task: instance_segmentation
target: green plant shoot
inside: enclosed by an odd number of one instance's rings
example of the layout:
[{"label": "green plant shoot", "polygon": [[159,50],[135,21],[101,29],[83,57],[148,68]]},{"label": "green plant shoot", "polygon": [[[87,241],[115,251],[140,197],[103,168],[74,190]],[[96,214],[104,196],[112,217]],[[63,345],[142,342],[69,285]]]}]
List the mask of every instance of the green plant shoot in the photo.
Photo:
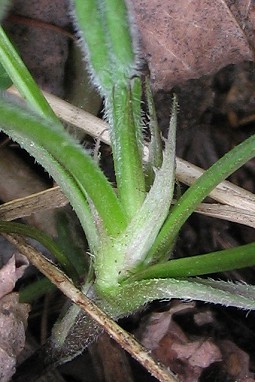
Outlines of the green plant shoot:
[{"label": "green plant shoot", "polygon": [[[68,198],[80,221],[86,236],[93,261],[93,278],[86,280],[81,288],[87,294],[89,282],[91,296],[104,311],[114,318],[132,313],[154,299],[195,299],[248,309],[255,309],[254,287],[197,278],[196,276],[255,265],[255,255],[254,242],[245,246],[183,259],[169,260],[175,240],[183,224],[195,209],[217,185],[255,155],[255,135],[237,146],[217,162],[186,191],[171,209],[175,180],[175,138],[177,122],[177,99],[173,99],[168,135],[163,151],[155,115],[155,109],[148,79],[143,84],[136,38],[127,3],[123,0],[75,0],[71,3],[74,21],[80,40],[80,46],[86,57],[92,80],[104,98],[106,119],[109,123],[117,188],[116,192],[98,165],[75,139],[67,133],[52,111],[4,32],[0,29],[0,61],[15,85],[27,101],[27,105],[23,107],[3,93],[0,99],[0,129],[22,146],[43,166],[59,185]],[[70,277],[77,279],[76,271],[49,238],[41,235],[32,228],[1,221],[0,231],[34,236],[51,250]],[[150,114],[151,142],[149,146],[149,163],[143,163],[143,96]],[[61,341],[56,338],[61,326],[71,328],[79,313],[79,309],[73,306],[53,334],[54,343],[63,345],[69,333],[62,334]],[[0,6],[0,12],[2,16],[4,7]]]}]

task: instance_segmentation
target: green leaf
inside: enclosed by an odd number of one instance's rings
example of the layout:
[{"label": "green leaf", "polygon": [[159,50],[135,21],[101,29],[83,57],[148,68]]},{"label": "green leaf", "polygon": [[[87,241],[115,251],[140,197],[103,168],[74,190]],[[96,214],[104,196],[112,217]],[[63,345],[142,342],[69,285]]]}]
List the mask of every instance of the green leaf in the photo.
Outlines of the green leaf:
[{"label": "green leaf", "polygon": [[[104,175],[93,160],[62,127],[62,131],[51,123],[16,105],[2,99],[0,105],[0,125],[3,131],[17,141],[41,163],[51,175],[55,178],[62,174],[57,181],[72,203],[79,218],[83,212],[88,210],[87,203],[87,196],[91,199],[103,222],[103,226],[109,234],[114,236],[119,234],[126,226],[126,218],[121,206],[111,186]],[[80,193],[79,203],[83,194],[83,202],[80,206],[72,195],[72,191]],[[86,230],[86,224],[83,219],[82,225]]]},{"label": "green leaf", "polygon": [[255,286],[241,284],[228,282],[209,280],[205,280],[197,278],[183,279],[177,279],[172,278],[168,279],[157,279],[137,281],[126,285],[122,285],[117,289],[113,291],[112,297],[109,304],[112,306],[110,313],[110,307],[107,308],[111,315],[116,316],[122,311],[122,314],[128,314],[137,310],[149,302],[156,300],[170,300],[174,298],[185,300],[197,300],[227,306],[237,307],[242,309],[251,310],[255,310]]},{"label": "green leaf", "polygon": [[[118,0],[116,3],[116,0],[100,0],[100,5],[103,6],[105,14],[103,20],[108,39],[108,45],[110,48],[110,53],[112,58],[113,64],[112,72],[113,76],[116,76],[116,72],[120,72],[120,75],[124,74],[128,78],[130,78],[134,69],[135,56],[133,44],[133,40],[131,34],[131,19],[128,14],[128,11],[125,0]],[[117,33],[115,32],[117,27]]]},{"label": "green leaf", "polygon": [[176,203],[172,209],[152,247],[148,254],[148,259],[153,257],[164,261],[168,257],[177,236],[182,226],[196,208],[203,200],[216,186],[244,164],[255,156],[255,134],[240,144],[235,147],[226,154],[213,165],[199,178],[195,181]]},{"label": "green leaf", "polygon": [[[126,239],[125,246],[123,250],[125,254],[125,265],[121,273],[122,274],[140,264],[142,264],[147,253],[154,241],[169,212],[170,207],[173,195],[175,180],[175,146],[176,136],[177,114],[177,106],[176,97],[173,100],[172,112],[168,134],[168,137],[165,144],[165,150],[163,154],[163,161],[160,169],[155,169],[155,179],[153,185],[148,193],[144,202],[140,209],[123,234]],[[119,240],[121,243],[121,238]]]},{"label": "green leaf", "polygon": [[[130,20],[125,0],[114,1],[110,0],[75,0],[74,5],[78,27],[81,36],[84,40],[84,46],[92,72],[93,79],[105,97],[106,115],[109,120],[116,178],[119,198],[130,221],[145,199],[145,183],[142,160],[141,105],[141,82],[139,77],[130,81],[131,77],[135,74],[136,56],[133,45],[133,33],[131,33]],[[119,32],[116,33],[116,26]]]},{"label": "green leaf", "polygon": [[0,65],[0,90],[4,90],[11,86],[12,84],[12,82],[10,78],[1,64]]},{"label": "green leaf", "polygon": [[135,56],[133,52],[133,43],[129,23],[129,17],[127,8],[124,0],[118,0],[118,2],[111,0],[74,0],[75,18],[77,22],[80,35],[85,40],[83,46],[89,61],[94,81],[101,91],[104,96],[110,93],[114,85],[119,82],[124,82],[134,74],[135,60]]},{"label": "green leaf", "polygon": [[88,59],[94,82],[104,94],[106,88],[108,90],[112,88],[111,67],[110,55],[105,32],[103,26],[101,14],[99,7],[98,1],[92,0],[87,1],[81,0],[74,0],[74,18],[77,23],[77,28],[82,40],[82,47]]},{"label": "green leaf", "polygon": [[[110,130],[113,153],[115,173],[116,177],[119,198],[130,219],[136,215],[137,211],[143,203],[145,196],[145,181],[143,172],[142,153],[142,143],[137,131],[139,128],[139,134],[141,129],[137,122],[138,118],[137,113],[137,104],[135,104],[135,110],[136,114],[134,119],[133,97],[130,85],[120,84],[116,84],[113,90],[111,99],[105,104],[108,111],[108,115],[110,122]],[[140,103],[140,93],[138,96],[136,103]]]},{"label": "green leaf", "polygon": [[167,278],[172,277],[177,278],[195,276],[208,274],[228,271],[247,267],[255,265],[255,243],[244,245],[233,248],[206,254],[170,260],[166,262],[153,265],[146,268],[135,274],[130,276],[129,281],[156,278]]}]

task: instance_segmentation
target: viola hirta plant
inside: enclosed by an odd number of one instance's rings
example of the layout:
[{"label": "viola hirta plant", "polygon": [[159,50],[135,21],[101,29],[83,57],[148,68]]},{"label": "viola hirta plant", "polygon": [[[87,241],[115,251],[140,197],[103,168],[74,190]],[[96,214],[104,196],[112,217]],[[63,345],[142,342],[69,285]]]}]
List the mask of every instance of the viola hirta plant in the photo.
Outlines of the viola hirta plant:
[{"label": "viola hirta plant", "polygon": [[[28,151],[52,176],[68,198],[79,219],[87,238],[93,269],[80,288],[85,292],[89,290],[90,295],[104,311],[114,318],[130,314],[154,299],[194,299],[247,309],[255,309],[255,288],[251,286],[196,277],[203,275],[255,265],[255,243],[223,251],[181,259],[170,259],[173,247],[182,225],[207,195],[222,181],[255,155],[255,135],[251,137],[234,148],[211,167],[171,206],[175,182],[175,134],[177,123],[177,100],[173,97],[168,135],[162,148],[149,81],[143,79],[140,70],[141,60],[135,28],[125,0],[73,0],[71,4],[74,23],[79,37],[79,42],[91,74],[91,79],[105,100],[105,117],[109,123],[112,149],[117,188],[117,193],[98,165],[77,141],[68,133],[50,108],[21,61],[4,32],[0,30],[0,60],[9,76],[27,102],[24,107],[2,93],[0,104],[0,129]],[[16,223],[1,222],[0,227],[1,232],[17,233],[36,238],[52,251],[61,266],[74,281],[78,280],[75,264],[69,262],[48,236]],[[142,96],[149,112],[151,139],[148,158],[144,159]],[[79,310],[72,306],[65,319],[74,322]],[[67,334],[61,340],[54,338],[57,345],[63,347]],[[52,337],[59,335],[60,321]]]}]

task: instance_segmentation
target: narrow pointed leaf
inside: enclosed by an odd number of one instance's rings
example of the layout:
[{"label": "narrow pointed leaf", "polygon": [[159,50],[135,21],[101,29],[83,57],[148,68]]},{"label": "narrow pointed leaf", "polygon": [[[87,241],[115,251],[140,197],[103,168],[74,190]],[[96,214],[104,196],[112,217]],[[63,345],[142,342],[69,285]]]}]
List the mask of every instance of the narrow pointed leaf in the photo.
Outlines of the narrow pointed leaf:
[{"label": "narrow pointed leaf", "polygon": [[[145,183],[143,171],[142,156],[142,143],[137,133],[137,129],[141,130],[137,125],[137,116],[135,116],[136,120],[134,120],[132,95],[130,85],[120,84],[113,87],[112,97],[107,104],[108,115],[110,123],[110,133],[111,137],[115,171],[119,198],[130,219],[135,215],[143,203],[145,196]],[[135,110],[137,112],[137,104]],[[136,103],[140,101],[139,98]]]},{"label": "narrow pointed leaf", "polygon": [[149,119],[149,126],[151,137],[149,148],[149,156],[148,161],[146,164],[147,175],[148,179],[148,183],[151,185],[154,179],[154,175],[153,168],[160,168],[162,164],[163,157],[162,140],[161,142],[160,130],[158,125],[156,113],[152,92],[150,86],[150,82],[147,77],[145,80],[145,94],[148,111]]},{"label": "narrow pointed leaf", "polygon": [[[61,185],[66,189],[70,184],[68,176],[73,180],[83,194],[85,201],[88,194],[93,202],[102,220],[106,230],[113,235],[117,235],[125,228],[126,220],[124,213],[114,192],[104,175],[92,159],[62,127],[62,131],[58,128],[56,129],[53,124],[42,119],[22,108],[12,104],[2,98],[0,105],[0,125],[3,131],[24,146],[24,148],[35,156],[39,163],[44,159],[40,157],[41,152],[36,156],[36,147],[43,149],[46,156],[49,154],[57,163],[63,167],[68,175]],[[51,161],[47,161],[49,166],[47,170],[50,174],[58,172],[59,167],[56,172],[53,165],[51,169]],[[76,212],[81,213],[80,208],[76,207]]]},{"label": "narrow pointed leaf", "polygon": [[176,238],[182,226],[196,208],[203,200],[216,186],[244,164],[255,156],[255,135],[253,135],[240,144],[236,146],[226,154],[207,170],[201,177],[196,180],[177,202],[171,210],[171,213],[164,224],[148,255],[150,257],[155,256],[153,257],[159,256],[163,253],[170,253],[174,244]]},{"label": "narrow pointed leaf", "polygon": [[177,278],[195,276],[228,271],[253,266],[255,265],[255,243],[251,243],[246,245],[245,245],[201,255],[186,257],[178,259],[173,259],[166,262],[157,264],[150,266],[131,276],[130,280],[137,280],[157,278],[167,278],[172,277]]},{"label": "narrow pointed leaf", "polygon": [[[174,298],[185,300],[198,300],[211,303],[218,304],[225,306],[232,306],[247,310],[255,310],[255,286],[251,286],[220,281],[193,279],[177,279],[171,278],[169,279],[160,279],[144,280],[121,286],[118,291],[114,291],[114,297],[112,300],[112,310],[116,315],[117,310],[121,311],[126,314],[130,313],[140,308],[149,302],[156,300],[170,300]],[[246,286],[248,291],[244,290]]]},{"label": "narrow pointed leaf", "polygon": [[141,208],[137,213],[135,217],[128,227],[125,233],[130,239],[125,251],[125,260],[126,265],[124,271],[131,268],[139,263],[146,261],[147,264],[155,260],[153,257],[149,258],[147,254],[168,214],[173,195],[175,180],[175,143],[176,135],[177,113],[177,105],[176,98],[174,98],[173,103],[169,130],[164,152],[162,165],[159,170],[155,169],[155,180]]},{"label": "narrow pointed leaf", "polygon": [[77,27],[81,40],[81,46],[88,59],[93,80],[103,94],[111,89],[113,84],[112,80],[111,65],[111,61],[108,43],[107,42],[107,37],[103,25],[102,11],[100,10],[99,1],[91,0],[86,1],[82,0],[73,0],[74,8],[74,18],[77,23]]}]

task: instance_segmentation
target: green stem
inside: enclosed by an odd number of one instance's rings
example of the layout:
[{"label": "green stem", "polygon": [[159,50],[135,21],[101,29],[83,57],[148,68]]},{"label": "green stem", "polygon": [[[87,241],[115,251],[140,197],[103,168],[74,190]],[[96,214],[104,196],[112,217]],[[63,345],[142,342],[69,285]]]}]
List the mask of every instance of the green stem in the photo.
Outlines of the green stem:
[{"label": "green stem", "polygon": [[[138,106],[140,112],[141,89],[140,79],[136,80],[131,90],[129,80],[135,72],[135,64],[136,56],[133,49],[133,41],[130,29],[128,10],[124,0],[115,1],[111,0],[74,0],[77,15],[77,19],[81,33],[85,40],[85,45],[95,82],[106,98],[106,108],[109,115],[115,170],[117,181],[119,196],[129,218],[133,217],[145,198],[145,183],[142,162],[142,147],[140,125],[140,113],[138,114]],[[116,26],[118,31],[116,34]]]},{"label": "green stem", "polygon": [[127,283],[137,280],[160,278],[178,278],[203,275],[208,274],[222,272],[253,266],[255,265],[255,243],[244,245],[233,248],[201,255],[194,256],[171,260],[167,262],[153,265],[133,275],[126,279]]},{"label": "green stem", "polygon": [[107,105],[110,110],[112,110],[112,116],[110,116],[112,146],[116,178],[119,197],[123,206],[126,210],[127,215],[132,218],[143,203],[145,196],[145,184],[140,146],[141,142],[138,143],[136,129],[137,127],[134,121],[131,93],[129,86],[119,84],[114,87],[112,96],[111,105]]},{"label": "green stem", "polygon": [[58,119],[51,108],[37,85],[18,54],[2,28],[0,26],[0,59],[1,63],[5,69],[11,79],[19,91],[22,96],[27,100],[29,104],[33,109],[35,111],[46,118],[52,120],[57,125],[61,125]]},{"label": "green stem", "polygon": [[147,262],[152,258],[157,258],[164,261],[169,254],[176,238],[182,226],[188,218],[202,201],[216,186],[244,164],[255,156],[255,134],[234,148],[226,154],[207,170],[201,177],[196,180],[177,202],[171,210],[169,215],[153,245],[147,256]]},{"label": "green stem", "polygon": [[41,243],[57,260],[61,265],[65,271],[74,281],[78,281],[79,277],[73,265],[68,258],[60,249],[58,245],[54,242],[50,236],[34,227],[25,225],[20,223],[8,222],[4,221],[0,221],[0,232],[8,233],[12,233],[20,235],[29,237]]}]

